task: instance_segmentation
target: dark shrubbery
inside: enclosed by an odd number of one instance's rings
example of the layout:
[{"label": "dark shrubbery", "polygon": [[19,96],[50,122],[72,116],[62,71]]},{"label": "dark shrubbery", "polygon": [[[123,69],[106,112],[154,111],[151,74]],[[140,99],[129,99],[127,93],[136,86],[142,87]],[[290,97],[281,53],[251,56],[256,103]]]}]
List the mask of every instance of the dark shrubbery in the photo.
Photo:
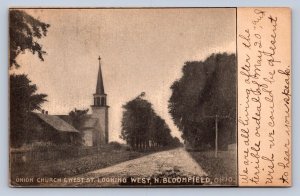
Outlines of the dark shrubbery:
[{"label": "dark shrubbery", "polygon": [[115,141],[113,141],[108,144],[115,150],[121,150],[122,146],[123,145]]}]

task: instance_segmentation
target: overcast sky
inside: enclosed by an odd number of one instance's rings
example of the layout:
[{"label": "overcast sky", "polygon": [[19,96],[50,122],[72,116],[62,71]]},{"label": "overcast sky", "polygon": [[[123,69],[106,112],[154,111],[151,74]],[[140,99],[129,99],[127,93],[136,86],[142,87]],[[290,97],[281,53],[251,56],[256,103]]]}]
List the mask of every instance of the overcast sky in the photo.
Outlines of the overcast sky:
[{"label": "overcast sky", "polygon": [[146,99],[152,103],[155,110],[167,123],[171,129],[174,136],[181,136],[180,132],[174,125],[168,112],[168,100],[171,94],[170,87],[175,80],[181,78],[181,69],[185,61],[198,60],[203,60],[213,52],[224,52],[235,53],[236,27],[236,13],[235,8],[192,9],[187,9],[52,9],[34,10],[26,9],[27,13],[51,25],[47,36],[38,42],[43,45],[43,49],[48,53],[45,57],[45,61],[41,62],[36,55],[34,57],[30,52],[18,56],[17,61],[23,66],[15,72],[28,74],[33,83],[37,84],[39,93],[47,93],[49,102],[43,105],[45,110],[49,110],[49,114],[67,114],[74,108],[80,109],[89,108],[93,101],[93,96],[95,92],[98,68],[98,56],[101,55],[102,61],[102,68],[105,90],[108,96],[110,141],[119,141],[122,112],[122,105],[137,96],[142,92],[146,92]]}]

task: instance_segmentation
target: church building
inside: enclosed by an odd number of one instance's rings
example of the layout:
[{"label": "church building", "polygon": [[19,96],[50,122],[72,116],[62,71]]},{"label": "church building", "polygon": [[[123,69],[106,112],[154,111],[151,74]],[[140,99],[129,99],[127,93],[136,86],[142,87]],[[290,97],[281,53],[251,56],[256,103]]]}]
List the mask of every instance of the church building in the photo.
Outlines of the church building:
[{"label": "church building", "polygon": [[106,144],[109,142],[108,119],[108,112],[109,106],[107,106],[107,94],[105,93],[103,80],[101,66],[101,60],[100,55],[98,59],[99,61],[99,67],[97,79],[96,89],[94,94],[93,95],[93,105],[91,105],[92,113],[91,115],[87,115],[86,121],[82,124],[84,125],[81,130],[85,133],[84,135],[84,139],[85,145],[89,146],[93,145],[93,146],[101,144]]},{"label": "church building", "polygon": [[[75,139],[73,139],[77,137],[81,137],[82,144],[85,146],[97,146],[109,143],[108,116],[108,111],[109,107],[107,104],[107,94],[105,93],[102,73],[101,66],[101,59],[99,56],[99,64],[96,87],[95,92],[93,95],[93,105],[91,105],[92,114],[86,114],[83,119],[80,120],[80,125],[77,129],[72,126],[72,120],[69,115],[49,115],[48,112],[43,110],[42,113],[32,113],[32,118],[36,119],[35,124],[32,128],[32,133],[37,133],[34,135],[40,135],[39,137],[35,137],[32,141],[46,141],[54,143],[74,143]],[[55,135],[56,137],[52,136]]]}]

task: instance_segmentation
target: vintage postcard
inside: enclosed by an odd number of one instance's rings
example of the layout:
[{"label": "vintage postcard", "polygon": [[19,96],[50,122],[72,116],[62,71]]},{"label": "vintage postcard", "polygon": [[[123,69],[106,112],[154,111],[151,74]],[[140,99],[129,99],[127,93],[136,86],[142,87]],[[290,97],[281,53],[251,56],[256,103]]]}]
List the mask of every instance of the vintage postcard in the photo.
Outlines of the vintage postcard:
[{"label": "vintage postcard", "polygon": [[233,8],[10,8],[9,16],[10,59],[9,63],[10,135],[10,186],[15,187],[188,187],[225,186],[239,187],[248,186],[272,186],[287,187],[292,185],[291,152],[291,10],[287,8]]}]

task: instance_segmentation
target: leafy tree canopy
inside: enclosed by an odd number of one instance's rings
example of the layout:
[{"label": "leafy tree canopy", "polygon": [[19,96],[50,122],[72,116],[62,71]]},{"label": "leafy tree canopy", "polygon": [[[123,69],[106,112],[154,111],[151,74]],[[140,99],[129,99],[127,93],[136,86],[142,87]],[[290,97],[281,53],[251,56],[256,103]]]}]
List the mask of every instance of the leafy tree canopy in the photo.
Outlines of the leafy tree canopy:
[{"label": "leafy tree canopy", "polygon": [[154,111],[150,102],[144,99],[145,94],[143,91],[139,96],[123,105],[124,113],[123,111],[121,139],[123,139],[135,149],[147,148],[151,147],[172,146],[179,146],[180,144],[179,140],[171,136],[171,131],[165,121],[159,116]]},{"label": "leafy tree canopy", "polygon": [[76,129],[80,129],[81,125],[82,127],[82,122],[86,116],[89,110],[90,109],[78,110],[76,108],[70,112],[69,113],[70,119],[71,117],[72,124]]},{"label": "leafy tree canopy", "polygon": [[220,145],[225,146],[229,143],[234,141],[235,139],[236,90],[236,62],[234,54],[222,53],[224,54],[213,54],[204,61],[200,61],[186,62],[182,69],[183,74],[181,78],[173,83],[171,87],[172,94],[169,100],[169,111],[175,124],[183,134],[183,138],[188,142],[194,146],[213,146],[214,142],[215,122],[214,116],[218,115],[225,118],[219,120],[219,125],[221,137]]},{"label": "leafy tree canopy", "polygon": [[12,74],[10,77],[10,122],[11,133],[10,131],[11,138],[11,142],[12,146],[17,147],[21,146],[23,143],[27,142],[26,140],[30,123],[30,112],[37,110],[41,110],[41,106],[46,100],[47,95],[43,94],[36,94],[37,89],[36,85],[31,83],[31,82],[25,74],[20,75],[16,75]]},{"label": "leafy tree canopy", "polygon": [[10,67],[11,69],[14,65],[16,68],[21,67],[16,60],[17,56],[21,53],[25,52],[25,50],[29,50],[33,54],[37,54],[40,60],[44,62],[44,55],[47,53],[43,49],[41,44],[38,43],[37,40],[47,35],[47,31],[50,25],[40,21],[29,15],[24,11],[12,9],[9,13],[9,19],[10,23],[9,25],[10,47]]}]

